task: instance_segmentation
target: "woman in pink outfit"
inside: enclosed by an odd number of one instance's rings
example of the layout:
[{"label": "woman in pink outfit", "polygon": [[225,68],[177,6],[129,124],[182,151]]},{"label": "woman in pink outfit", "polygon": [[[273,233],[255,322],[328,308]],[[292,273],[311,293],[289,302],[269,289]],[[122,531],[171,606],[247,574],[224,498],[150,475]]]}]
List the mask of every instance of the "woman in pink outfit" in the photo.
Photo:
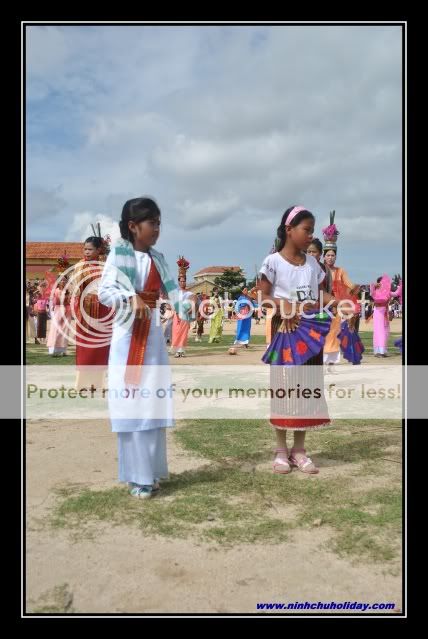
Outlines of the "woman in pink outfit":
[{"label": "woman in pink outfit", "polygon": [[391,281],[387,274],[378,278],[376,282],[370,285],[370,294],[374,301],[373,324],[373,348],[375,357],[388,357],[387,352],[387,346],[390,329],[389,324],[388,307],[391,296]]},{"label": "woman in pink outfit", "polygon": [[40,344],[46,339],[47,329],[47,325],[49,301],[49,297],[47,293],[47,282],[43,282],[39,286],[37,290],[37,295],[36,300],[34,306],[34,311],[37,317],[37,331],[36,336]]},{"label": "woman in pink outfit", "polygon": [[[196,318],[194,315],[190,316],[188,321],[181,319],[175,311],[172,326],[172,338],[171,343],[172,349],[176,351],[174,356],[177,358],[185,356],[185,348],[187,345],[189,332],[191,324]],[[192,301],[196,303],[196,296],[186,288],[186,272],[191,264],[182,256],[180,256],[177,262],[178,268],[178,282],[180,291],[180,295],[182,302],[188,301]]]},{"label": "woman in pink outfit", "polygon": [[71,317],[71,311],[69,297],[68,293],[62,294],[65,283],[64,279],[59,282],[52,297],[53,303],[53,310],[47,344],[49,350],[49,354],[55,357],[65,356],[68,344],[68,328]]},{"label": "woman in pink outfit", "polygon": [[[172,347],[175,351],[175,356],[176,358],[185,356],[185,350],[188,340],[188,335],[190,328],[190,321],[181,320],[177,314],[174,312],[172,328]],[[182,300],[185,301],[195,296],[191,292],[186,290],[186,279],[184,276],[180,276],[178,280],[179,288],[182,296]]]}]

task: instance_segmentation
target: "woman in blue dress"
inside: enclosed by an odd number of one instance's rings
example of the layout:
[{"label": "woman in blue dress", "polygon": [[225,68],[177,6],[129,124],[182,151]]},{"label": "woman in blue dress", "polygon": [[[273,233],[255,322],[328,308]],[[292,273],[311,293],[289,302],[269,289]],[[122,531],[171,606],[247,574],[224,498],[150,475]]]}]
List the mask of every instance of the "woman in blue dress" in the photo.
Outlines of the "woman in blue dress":
[{"label": "woman in blue dress", "polygon": [[238,319],[236,337],[234,344],[239,345],[244,345],[247,349],[250,340],[251,328],[251,320],[254,309],[251,299],[248,294],[248,289],[244,288],[237,300],[235,306],[237,317]]}]

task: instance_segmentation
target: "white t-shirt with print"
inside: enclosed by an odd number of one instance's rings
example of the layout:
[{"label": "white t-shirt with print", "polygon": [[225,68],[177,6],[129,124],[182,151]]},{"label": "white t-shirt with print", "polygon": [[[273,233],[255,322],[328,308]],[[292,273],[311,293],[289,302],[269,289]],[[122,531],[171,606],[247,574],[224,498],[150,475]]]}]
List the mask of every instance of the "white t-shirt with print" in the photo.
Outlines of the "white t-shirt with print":
[{"label": "white t-shirt with print", "polygon": [[319,285],[326,276],[316,259],[310,255],[306,255],[306,260],[304,264],[299,266],[291,264],[277,252],[267,256],[264,260],[259,273],[263,273],[272,285],[271,297],[286,299],[291,302],[293,301],[300,302],[308,300],[314,301],[318,300],[318,291]]}]

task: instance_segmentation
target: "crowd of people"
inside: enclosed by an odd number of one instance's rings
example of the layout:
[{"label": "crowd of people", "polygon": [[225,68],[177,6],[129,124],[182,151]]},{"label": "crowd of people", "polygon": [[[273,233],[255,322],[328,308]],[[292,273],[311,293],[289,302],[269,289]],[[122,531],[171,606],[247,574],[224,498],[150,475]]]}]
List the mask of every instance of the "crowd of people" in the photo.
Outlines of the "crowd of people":
[{"label": "crowd of people", "polygon": [[[178,281],[181,299],[193,299],[195,313],[188,321],[181,320],[174,311],[167,297],[160,299],[160,318],[169,354],[177,358],[185,356],[189,337],[193,337],[195,342],[202,342],[205,334],[209,344],[221,342],[225,322],[237,322],[234,346],[249,348],[252,320],[257,324],[264,319],[267,346],[271,341],[271,317],[268,309],[257,303],[255,292],[259,289],[257,285],[250,291],[245,287],[234,300],[215,286],[210,293],[193,293],[186,287],[186,272],[190,264],[180,257]],[[53,292],[45,280],[28,280],[26,290],[26,337],[38,344],[46,344],[49,354],[55,356],[65,356],[67,351],[69,327],[73,318],[70,306],[70,289],[61,299],[61,291],[66,284],[68,278],[59,281],[57,289]],[[91,316],[98,321],[107,316],[110,309],[99,302],[96,292],[84,295],[85,289],[101,276],[100,265],[106,258],[106,242],[99,235],[86,238],[83,247],[83,260],[75,265],[73,280],[73,290],[79,294],[75,297],[76,337],[76,362],[80,376],[84,376],[85,366],[94,366],[92,349],[84,349],[85,338],[91,346],[91,337],[84,334],[88,331],[98,330],[91,325],[85,326],[85,317]],[[337,252],[336,238],[325,238],[324,247],[318,238],[314,238],[305,253],[315,258],[325,274],[325,290],[331,294],[333,290],[337,299],[347,297],[355,301],[353,329],[358,333],[361,318],[370,323],[378,314],[379,303],[372,299],[364,299],[361,304],[356,297],[360,287],[350,280],[345,270],[335,264]],[[336,316],[333,320],[323,348],[323,359],[328,372],[334,372],[333,366],[341,360],[341,350],[339,345],[340,317]],[[388,335],[384,329],[385,322],[375,321],[374,326],[374,348],[377,355],[387,356],[386,342]],[[402,305],[396,292],[390,291],[386,314],[388,321],[402,317]],[[106,342],[103,351],[96,349],[101,369],[105,369],[105,361],[108,357],[109,346]],[[51,320],[49,335],[47,331],[47,320]],[[81,294],[84,301],[81,310],[79,304]],[[180,266],[181,262],[186,262],[187,266]],[[376,285],[383,279],[378,278]],[[370,292],[376,289],[371,286]]]},{"label": "crowd of people", "polygon": [[[167,477],[166,430],[174,425],[173,398],[165,396],[160,404],[155,402],[156,390],[171,385],[168,352],[176,358],[185,357],[190,331],[196,342],[201,342],[207,329],[207,344],[221,344],[224,322],[233,317],[237,320],[234,347],[248,348],[251,337],[251,322],[266,318],[266,351],[262,360],[270,365],[271,388],[276,391],[284,388],[286,376],[299,365],[304,367],[306,379],[323,389],[324,363],[330,370],[339,362],[343,348],[343,331],[357,340],[362,309],[357,297],[361,287],[351,280],[344,268],[336,264],[338,231],[332,212],[329,226],[323,229],[324,245],[314,236],[315,216],[303,206],[290,206],[282,216],[273,249],[265,258],[253,289],[244,288],[232,305],[215,286],[210,295],[194,293],[187,288],[186,272],[191,264],[182,256],[178,260],[178,286],[162,253],[154,249],[160,233],[161,211],[153,199],[142,197],[126,201],[119,225],[121,238],[112,248],[100,234],[88,237],[83,246],[83,258],[74,268],[71,282],[66,274],[50,286],[48,280],[27,284],[27,327],[29,338],[46,345],[53,356],[65,356],[67,347],[67,328],[75,317],[77,388],[101,389],[108,369],[108,387],[116,391],[108,396],[111,425],[118,438],[118,481],[128,483],[130,495],[141,498],[151,497],[159,490],[161,477]],[[304,473],[315,474],[320,471],[305,451],[306,432],[328,426],[330,421],[324,396],[314,403],[309,415],[296,400],[274,392],[271,404],[270,424],[277,432],[273,472],[287,475],[294,468]],[[402,284],[392,293],[391,279],[384,275],[371,285],[374,353],[379,357],[386,357],[391,304],[402,303]],[[337,311],[339,302],[347,299],[353,302],[354,313],[345,321]],[[287,434],[293,432],[293,447],[287,446]],[[325,311],[325,304],[334,312],[331,318]],[[47,338],[47,317],[52,323]],[[142,392],[129,395],[129,388]]]}]

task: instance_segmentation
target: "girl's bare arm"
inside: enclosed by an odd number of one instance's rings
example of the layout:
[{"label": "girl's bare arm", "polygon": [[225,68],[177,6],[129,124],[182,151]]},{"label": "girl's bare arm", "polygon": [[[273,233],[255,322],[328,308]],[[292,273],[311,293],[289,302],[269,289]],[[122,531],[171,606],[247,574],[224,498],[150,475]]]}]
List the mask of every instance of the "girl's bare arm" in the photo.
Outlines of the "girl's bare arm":
[{"label": "girl's bare arm", "polygon": [[263,303],[268,301],[274,304],[278,312],[282,308],[286,313],[290,313],[292,309],[292,305],[285,299],[277,298],[272,297],[271,293],[272,289],[272,285],[266,277],[266,276],[262,274],[257,287],[256,287],[261,293],[261,301],[263,307]]}]

